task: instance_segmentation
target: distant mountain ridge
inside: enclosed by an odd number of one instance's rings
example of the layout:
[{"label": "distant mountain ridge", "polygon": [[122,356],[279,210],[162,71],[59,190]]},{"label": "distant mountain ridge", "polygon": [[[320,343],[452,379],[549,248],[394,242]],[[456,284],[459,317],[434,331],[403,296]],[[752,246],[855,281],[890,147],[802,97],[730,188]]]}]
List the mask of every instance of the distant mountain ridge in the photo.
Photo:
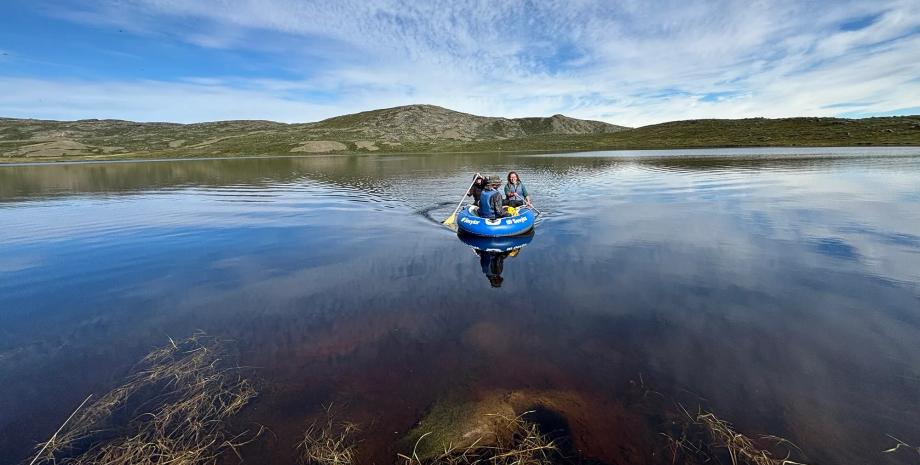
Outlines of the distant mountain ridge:
[{"label": "distant mountain ridge", "polygon": [[127,154],[168,154],[172,156],[277,153],[318,153],[351,151],[366,152],[408,150],[415,151],[424,146],[439,142],[481,142],[523,138],[544,135],[604,134],[629,129],[624,127],[598,121],[583,120],[557,115],[550,117],[516,118],[484,117],[455,111],[432,105],[417,104],[362,112],[335,117],[317,122],[292,124],[255,120],[242,120],[187,124],[169,123],[142,123],[119,120],[52,121],[0,118],[0,156],[7,158],[88,157],[115,157]]},{"label": "distant mountain ridge", "polygon": [[257,120],[224,121],[189,124],[167,123],[143,123],[115,120],[47,121],[43,120],[0,118],[0,162],[35,161],[258,156],[322,153],[517,152],[555,151],[560,152],[623,149],[647,149],[780,146],[845,146],[920,145],[920,116],[881,117],[860,119],[812,117],[771,119],[761,118],[675,121],[632,129],[603,122],[577,119],[558,115],[548,117],[510,118],[477,116],[431,105],[409,105],[339,116],[316,122],[291,124]]},{"label": "distant mountain ridge", "polygon": [[307,125],[313,129],[335,129],[352,132],[358,135],[398,142],[408,140],[438,140],[442,139],[466,141],[517,138],[537,135],[556,134],[600,134],[621,131],[629,128],[598,121],[575,119],[558,114],[548,117],[510,118],[477,116],[432,105],[417,104],[369,111],[335,117]]}]

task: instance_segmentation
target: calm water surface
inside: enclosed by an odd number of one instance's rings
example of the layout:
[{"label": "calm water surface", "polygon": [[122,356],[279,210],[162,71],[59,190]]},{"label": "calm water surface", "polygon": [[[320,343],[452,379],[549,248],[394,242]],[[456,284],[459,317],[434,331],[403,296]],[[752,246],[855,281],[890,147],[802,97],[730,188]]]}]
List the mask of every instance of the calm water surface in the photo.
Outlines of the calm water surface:
[{"label": "calm water surface", "polygon": [[[109,390],[151,348],[198,330],[233,340],[242,364],[255,367],[265,385],[245,419],[270,426],[274,434],[251,453],[281,463],[294,463],[291,446],[322,403],[340,402],[351,416],[368,424],[365,456],[378,461],[392,453],[384,446],[411,427],[438,398],[520,390],[569,392],[602,405],[617,400],[628,381],[639,377],[666,395],[693,397],[752,435],[770,433],[793,439],[814,463],[916,463],[916,455],[880,453],[895,444],[889,435],[920,445],[920,149],[788,149],[610,152],[569,155],[465,155],[357,156],[24,166],[0,166],[0,463],[19,463],[37,441],[47,438],[88,393]],[[517,169],[542,213],[533,239],[515,256],[504,257],[501,288],[492,287],[477,253],[438,223],[447,216],[474,172],[501,174]],[[599,443],[617,441],[596,431]]]}]

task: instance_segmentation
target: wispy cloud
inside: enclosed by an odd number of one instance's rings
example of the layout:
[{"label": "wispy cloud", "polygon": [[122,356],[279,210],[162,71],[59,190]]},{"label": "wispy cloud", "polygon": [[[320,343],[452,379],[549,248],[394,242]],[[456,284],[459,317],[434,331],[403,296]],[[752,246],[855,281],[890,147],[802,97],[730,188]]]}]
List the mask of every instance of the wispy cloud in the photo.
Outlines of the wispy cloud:
[{"label": "wispy cloud", "polygon": [[[633,126],[684,118],[819,115],[835,115],[852,109],[842,107],[849,102],[861,102],[860,111],[878,113],[920,106],[920,5],[913,1],[846,2],[638,1],[461,2],[248,0],[229,4],[220,1],[132,0],[76,6],[55,3],[54,16],[91,27],[114,27],[154,40],[183,42],[206,52],[217,50],[242,51],[271,57],[273,66],[260,78],[234,76],[224,71],[213,76],[176,75],[174,79],[102,83],[62,81],[33,76],[15,81],[19,89],[42,88],[61,96],[71,84],[107,103],[96,107],[48,97],[43,104],[10,106],[0,97],[0,112],[60,112],[109,111],[133,118],[147,110],[145,100],[135,101],[137,94],[187,95],[198,91],[251,103],[236,107],[215,97],[194,108],[162,100],[161,119],[192,120],[210,115],[238,117],[244,108],[258,113],[250,116],[302,121],[351,110],[423,102],[481,114],[516,116],[561,113]],[[219,83],[190,83],[189,77],[219,79]]]},{"label": "wispy cloud", "polygon": [[[128,119],[138,121],[194,122],[233,119],[264,119],[289,122],[305,121],[304,114],[309,119],[320,119],[340,114],[342,107],[332,104],[319,104],[293,98],[285,91],[269,86],[247,85],[211,79],[195,79],[181,82],[145,81],[95,81],[19,78],[0,78],[0,88],[17,91],[0,93],[0,106],[5,116],[47,119]],[[359,110],[346,107],[345,110]]]}]

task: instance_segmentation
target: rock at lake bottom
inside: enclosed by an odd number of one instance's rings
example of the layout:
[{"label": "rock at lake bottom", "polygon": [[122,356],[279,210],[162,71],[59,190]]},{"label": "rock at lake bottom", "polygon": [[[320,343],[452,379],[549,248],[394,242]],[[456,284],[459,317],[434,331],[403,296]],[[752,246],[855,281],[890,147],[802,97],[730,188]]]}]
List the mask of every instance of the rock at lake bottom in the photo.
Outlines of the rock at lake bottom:
[{"label": "rock at lake bottom", "polygon": [[[443,452],[448,445],[459,451],[472,446],[491,446],[501,441],[500,434],[508,434],[507,421],[523,414],[523,420],[537,423],[542,433],[551,437],[565,436],[573,449],[586,456],[608,463],[621,463],[643,456],[653,449],[651,435],[643,418],[618,403],[586,398],[583,394],[573,391],[548,391],[516,390],[490,392],[473,399],[445,399],[434,404],[420,421],[398,444],[398,449],[409,455],[413,450],[421,460],[434,458]],[[552,424],[544,424],[543,419],[553,418]]]}]

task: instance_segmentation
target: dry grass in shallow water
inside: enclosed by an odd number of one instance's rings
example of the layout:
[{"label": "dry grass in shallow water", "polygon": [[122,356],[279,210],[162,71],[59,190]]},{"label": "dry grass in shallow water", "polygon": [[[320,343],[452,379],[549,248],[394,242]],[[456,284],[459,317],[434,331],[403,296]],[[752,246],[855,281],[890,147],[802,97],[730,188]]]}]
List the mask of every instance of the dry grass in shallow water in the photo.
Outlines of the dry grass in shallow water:
[{"label": "dry grass in shallow water", "polygon": [[[789,459],[789,455],[783,458],[779,458],[767,450],[759,447],[748,437],[736,431],[730,423],[718,418],[711,413],[701,413],[696,416],[696,422],[703,426],[713,441],[713,447],[726,449],[733,465],[745,464],[752,465],[804,465]],[[786,445],[794,447],[789,441],[773,436],[765,436],[763,440],[770,441],[777,445]]]},{"label": "dry grass in shallow water", "polygon": [[304,438],[297,446],[300,463],[304,465],[355,465],[357,461],[356,457],[357,441],[353,438],[358,429],[354,423],[334,421],[331,406],[326,408],[326,421],[321,424],[315,422],[304,432]]},{"label": "dry grass in shallow water", "polygon": [[909,444],[891,435],[886,435],[897,443],[891,448],[887,449],[881,452],[888,454],[891,453],[896,453],[903,448],[903,449],[915,452],[920,455],[920,447],[916,447]]},{"label": "dry grass in shallow water", "polygon": [[494,465],[549,465],[558,462],[559,451],[554,442],[543,435],[535,424],[526,421],[522,418],[531,412],[526,412],[518,417],[508,417],[501,415],[489,415],[495,422],[495,441],[486,445],[477,440],[465,448],[456,448],[450,444],[444,445],[441,453],[429,458],[420,458],[416,453],[418,443],[424,440],[428,433],[420,437],[411,455],[398,454],[400,465],[466,465],[471,464]]},{"label": "dry grass in shallow water", "polygon": [[219,456],[254,438],[259,432],[230,435],[225,422],[257,395],[254,386],[240,375],[239,368],[227,365],[220,343],[217,339],[199,334],[178,342],[170,340],[170,344],[147,355],[126,382],[84,408],[77,410],[50,440],[42,444],[32,464],[88,465],[93,464],[122,465],[200,465],[216,463]]}]

